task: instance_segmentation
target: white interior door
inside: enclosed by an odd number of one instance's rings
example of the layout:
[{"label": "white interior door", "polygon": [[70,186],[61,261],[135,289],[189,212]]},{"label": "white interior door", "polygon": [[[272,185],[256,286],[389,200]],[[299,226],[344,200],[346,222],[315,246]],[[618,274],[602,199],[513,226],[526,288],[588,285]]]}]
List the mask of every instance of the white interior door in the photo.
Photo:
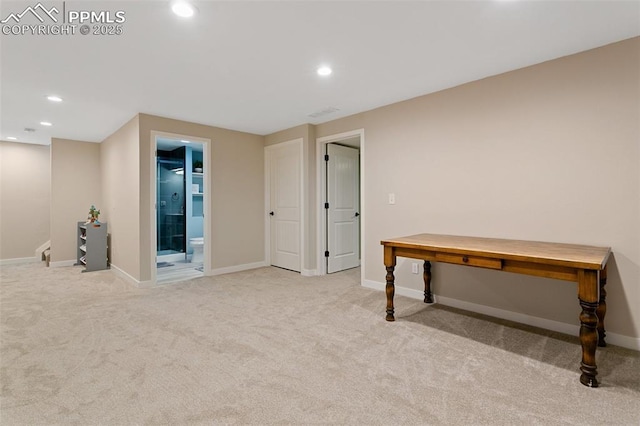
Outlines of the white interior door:
[{"label": "white interior door", "polygon": [[280,146],[269,147],[268,152],[269,191],[270,239],[270,256],[272,265],[299,272],[301,268],[301,154],[302,145],[297,143],[285,143]]},{"label": "white interior door", "polygon": [[359,153],[358,149],[332,144],[327,144],[328,159],[327,164],[327,245],[328,249],[327,264],[327,272],[331,273],[360,266],[360,229],[359,212],[360,208],[359,177]]}]

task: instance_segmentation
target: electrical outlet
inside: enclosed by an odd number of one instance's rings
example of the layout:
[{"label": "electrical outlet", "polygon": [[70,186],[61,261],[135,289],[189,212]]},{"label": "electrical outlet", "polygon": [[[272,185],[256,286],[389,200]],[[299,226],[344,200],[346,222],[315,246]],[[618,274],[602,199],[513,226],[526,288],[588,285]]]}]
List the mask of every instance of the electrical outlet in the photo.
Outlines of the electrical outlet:
[{"label": "electrical outlet", "polygon": [[395,204],[395,194],[393,193],[389,193],[388,196],[388,204],[392,205]]},{"label": "electrical outlet", "polygon": [[419,264],[417,263],[412,263],[412,273],[414,274],[418,274],[419,272]]}]

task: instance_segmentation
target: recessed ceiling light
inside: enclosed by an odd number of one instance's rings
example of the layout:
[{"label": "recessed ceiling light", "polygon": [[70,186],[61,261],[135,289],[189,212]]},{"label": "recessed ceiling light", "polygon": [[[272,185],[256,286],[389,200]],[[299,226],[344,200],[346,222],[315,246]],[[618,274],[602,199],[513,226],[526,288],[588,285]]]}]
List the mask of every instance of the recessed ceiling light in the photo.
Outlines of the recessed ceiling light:
[{"label": "recessed ceiling light", "polygon": [[51,96],[47,96],[47,99],[53,102],[62,102],[62,98],[59,97],[54,95],[49,95]]},{"label": "recessed ceiling light", "polygon": [[40,124],[44,126],[52,126],[52,123],[51,122],[41,121]]},{"label": "recessed ceiling light", "polygon": [[317,69],[317,74],[321,76],[327,76],[331,74],[332,73],[332,69],[330,67],[326,66],[322,66]]},{"label": "recessed ceiling light", "polygon": [[9,136],[5,139],[12,140],[17,140],[17,138],[15,137]]},{"label": "recessed ceiling light", "polygon": [[190,17],[194,15],[196,10],[194,6],[188,2],[183,0],[181,0],[172,2],[172,11],[177,15],[181,17]]}]

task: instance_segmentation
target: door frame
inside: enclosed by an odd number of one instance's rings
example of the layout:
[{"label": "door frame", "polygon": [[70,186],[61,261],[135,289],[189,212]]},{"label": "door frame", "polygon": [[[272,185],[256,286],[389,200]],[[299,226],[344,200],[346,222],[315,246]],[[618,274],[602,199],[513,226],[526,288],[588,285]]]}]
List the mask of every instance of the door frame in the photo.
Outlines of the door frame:
[{"label": "door frame", "polygon": [[326,170],[324,166],[324,157],[326,150],[326,145],[330,143],[336,143],[359,135],[360,141],[360,234],[360,242],[361,286],[364,282],[365,252],[365,225],[366,215],[364,210],[365,202],[364,181],[365,183],[365,164],[364,159],[365,139],[364,128],[359,129],[322,137],[316,139],[316,166],[317,174],[316,179],[317,183],[316,192],[316,205],[319,210],[316,226],[317,232],[316,241],[317,245],[316,249],[317,257],[317,271],[318,275],[327,275],[327,264],[324,256],[327,232],[327,213],[324,207],[324,195],[327,189],[327,181]]},{"label": "door frame", "polygon": [[175,139],[182,139],[203,144],[203,180],[204,184],[203,207],[203,212],[204,218],[203,222],[204,240],[203,255],[204,259],[203,266],[203,272],[205,276],[212,275],[210,258],[211,258],[212,239],[209,206],[211,197],[210,168],[211,139],[187,135],[152,130],[150,133],[151,142],[150,169],[149,177],[150,181],[150,217],[149,215],[151,262],[150,269],[151,285],[157,285],[157,213],[156,209],[157,203],[157,184],[156,180],[157,166],[156,162],[157,138],[161,137]]},{"label": "door frame", "polygon": [[305,177],[306,170],[304,159],[304,138],[298,138],[293,140],[282,142],[264,147],[265,169],[265,208],[264,212],[265,222],[265,261],[266,265],[271,266],[271,220],[269,214],[271,210],[270,201],[271,203],[271,179],[270,168],[271,164],[270,151],[289,145],[299,145],[300,185],[300,248],[300,273],[304,276],[305,266],[305,260],[306,226]]}]

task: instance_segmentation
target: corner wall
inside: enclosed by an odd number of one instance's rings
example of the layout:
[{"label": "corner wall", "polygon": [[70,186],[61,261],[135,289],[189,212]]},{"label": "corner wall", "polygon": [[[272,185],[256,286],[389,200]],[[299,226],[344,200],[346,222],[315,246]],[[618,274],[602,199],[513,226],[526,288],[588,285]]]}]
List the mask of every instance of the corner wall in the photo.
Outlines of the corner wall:
[{"label": "corner wall", "polygon": [[264,137],[257,135],[144,114],[140,114],[139,129],[140,151],[139,163],[140,173],[140,217],[140,281],[150,280],[151,267],[154,256],[147,243],[151,238],[149,220],[151,213],[151,183],[149,179],[152,150],[151,132],[154,131],[210,139],[211,143],[207,152],[209,156],[206,162],[210,166],[209,180],[205,185],[210,185],[211,195],[205,219],[210,221],[212,237],[210,255],[210,263],[214,271],[264,262],[264,169]]},{"label": "corner wall", "polygon": [[110,238],[111,265],[135,279],[140,280],[139,268],[140,258],[140,211],[139,207],[140,191],[138,183],[140,179],[139,160],[139,119],[137,115],[100,144],[101,181],[103,193],[103,203],[101,219],[108,222]]},{"label": "corner wall", "polygon": [[[640,116],[640,38],[635,38],[471,83],[316,126],[317,138],[364,127],[366,135],[365,166],[366,261],[365,280],[383,285],[385,273],[379,240],[424,232],[612,246],[613,254],[609,264],[607,331],[639,341],[640,335]],[[577,326],[579,310],[576,285],[566,282],[434,263],[434,291],[437,296]],[[401,260],[396,268],[397,286],[421,292],[422,276],[410,274],[412,260]],[[388,193],[395,193],[396,205],[387,204]],[[396,312],[402,317],[402,303],[397,303]]]},{"label": "corner wall", "polygon": [[50,218],[51,186],[50,181],[51,163],[50,146],[0,141],[0,261],[16,259],[34,258],[35,250],[50,239]]},{"label": "corner wall", "polygon": [[[51,261],[54,266],[56,262],[69,263],[77,259],[77,222],[87,219],[89,209],[92,204],[101,210],[102,198],[100,144],[71,140],[52,138],[50,147],[51,152]],[[100,221],[108,221],[101,214]]]}]

